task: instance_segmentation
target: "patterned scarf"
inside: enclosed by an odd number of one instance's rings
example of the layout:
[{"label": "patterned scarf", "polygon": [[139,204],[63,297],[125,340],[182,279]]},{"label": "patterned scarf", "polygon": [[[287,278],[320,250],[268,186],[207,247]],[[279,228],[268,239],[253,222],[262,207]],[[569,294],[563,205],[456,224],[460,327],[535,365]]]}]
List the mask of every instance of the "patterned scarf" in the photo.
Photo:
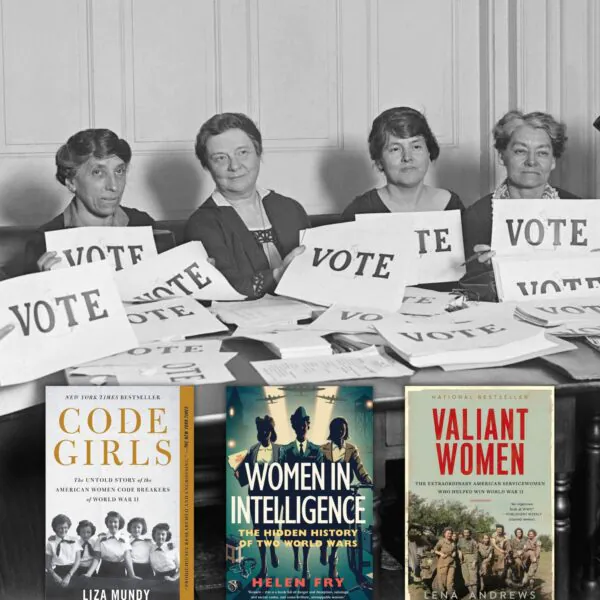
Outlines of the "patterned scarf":
[{"label": "patterned scarf", "polygon": [[[508,181],[506,178],[494,191],[491,199],[511,199],[509,191]],[[560,199],[559,195],[557,190],[548,184],[546,184],[544,189],[539,199]]]},{"label": "patterned scarf", "polygon": [[[66,228],[83,227],[91,225],[85,222],[85,217],[83,220],[77,209],[75,197],[72,200],[63,213],[65,226]],[[119,206],[117,206],[115,211],[111,218],[107,221],[106,226],[127,226],[129,222],[129,218],[123,209]]]}]

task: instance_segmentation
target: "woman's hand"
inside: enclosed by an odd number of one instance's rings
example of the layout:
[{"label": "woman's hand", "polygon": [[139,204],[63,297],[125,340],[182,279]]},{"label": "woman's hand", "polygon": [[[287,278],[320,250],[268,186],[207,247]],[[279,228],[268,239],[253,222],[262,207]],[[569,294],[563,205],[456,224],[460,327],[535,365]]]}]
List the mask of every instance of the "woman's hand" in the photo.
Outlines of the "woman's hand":
[{"label": "woman's hand", "polygon": [[283,260],[282,265],[278,267],[273,270],[273,275],[276,282],[279,282],[284,273],[287,268],[295,258],[304,252],[306,246],[299,246],[290,252]]},{"label": "woman's hand", "polygon": [[483,244],[476,244],[473,249],[477,256],[477,261],[480,263],[489,263],[494,255],[495,255],[495,251],[492,250],[490,246]]},{"label": "woman's hand", "polygon": [[56,251],[49,251],[51,252],[46,252],[39,258],[37,262],[37,266],[39,271],[49,271],[62,260],[61,257],[58,256]]},{"label": "woman's hand", "polygon": [[62,579],[61,584],[62,587],[67,587],[69,584],[71,580],[71,576],[72,575],[68,574]]}]

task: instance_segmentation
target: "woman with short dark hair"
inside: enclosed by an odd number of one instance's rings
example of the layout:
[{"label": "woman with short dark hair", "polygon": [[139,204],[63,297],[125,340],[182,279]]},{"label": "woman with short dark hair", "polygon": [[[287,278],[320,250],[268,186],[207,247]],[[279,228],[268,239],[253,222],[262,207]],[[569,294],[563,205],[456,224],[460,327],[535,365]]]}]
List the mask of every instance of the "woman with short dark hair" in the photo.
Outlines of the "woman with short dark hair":
[{"label": "woman with short dark hair", "polygon": [[154,224],[154,220],[147,213],[131,208],[120,206],[125,188],[128,169],[132,155],[131,148],[127,142],[109,129],[86,129],[78,132],[69,138],[58,150],[55,157],[56,169],[56,179],[73,194],[72,200],[61,214],[39,228],[40,235],[27,245],[23,273],[49,270],[61,260],[54,252],[46,252],[44,232],[76,227],[93,226],[145,226]]},{"label": "woman with short dark hair", "polygon": [[383,112],[374,120],[368,140],[370,156],[378,170],[385,175],[386,183],[383,187],[370,190],[354,199],[342,214],[343,220],[353,220],[358,213],[414,212],[461,209],[465,208],[457,194],[447,190],[433,187],[423,183],[431,163],[437,159],[440,153],[440,147],[424,115],[415,109],[407,107],[394,107]]},{"label": "woman with short dark hair", "polygon": [[240,113],[224,113],[215,115],[203,124],[197,136],[195,152],[202,165],[211,175],[216,187],[215,192],[190,216],[185,229],[185,241],[200,240],[217,267],[237,291],[249,298],[258,298],[273,291],[288,265],[301,252],[299,232],[311,226],[308,217],[302,206],[295,200],[256,186],[263,148],[261,133],[249,117]]}]

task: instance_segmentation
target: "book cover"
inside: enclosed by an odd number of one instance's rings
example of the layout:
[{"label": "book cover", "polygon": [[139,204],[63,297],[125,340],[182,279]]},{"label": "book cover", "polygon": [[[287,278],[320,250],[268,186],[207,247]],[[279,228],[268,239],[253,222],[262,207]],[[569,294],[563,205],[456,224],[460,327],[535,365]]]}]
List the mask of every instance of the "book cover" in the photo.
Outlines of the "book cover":
[{"label": "book cover", "polygon": [[411,600],[434,599],[489,599],[509,598],[551,600],[554,596],[554,392],[552,387],[406,387],[406,586]]},{"label": "book cover", "polygon": [[193,472],[194,392],[193,387],[161,386],[102,387],[94,386],[72,386],[68,387],[46,387],[46,598],[89,600],[192,600],[194,596],[193,564],[194,514]]},{"label": "book cover", "polygon": [[322,387],[306,385],[283,387],[228,387],[227,394],[226,432],[227,440],[226,477],[227,493],[225,550],[227,570],[226,583],[228,600],[287,598],[307,598],[324,600],[347,598],[373,598],[373,450],[372,387]]}]

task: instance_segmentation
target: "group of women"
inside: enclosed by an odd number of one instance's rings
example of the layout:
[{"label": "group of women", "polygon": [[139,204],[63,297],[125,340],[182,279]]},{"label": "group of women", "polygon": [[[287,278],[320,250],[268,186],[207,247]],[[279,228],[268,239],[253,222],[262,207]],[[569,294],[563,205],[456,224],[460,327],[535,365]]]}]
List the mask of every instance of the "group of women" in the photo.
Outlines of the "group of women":
[{"label": "group of women", "polygon": [[[341,220],[353,220],[358,213],[418,212],[459,209],[462,213],[466,257],[477,257],[468,264],[473,273],[489,270],[493,199],[574,198],[573,194],[549,185],[549,177],[566,146],[565,126],[546,113],[510,111],[498,121],[493,131],[495,147],[506,170],[506,178],[495,190],[466,209],[457,193],[425,184],[425,178],[431,164],[440,155],[440,147],[424,115],[412,108],[399,107],[386,110],[374,120],[368,141],[370,155],[376,167],[385,177],[386,184],[356,197],[342,213]],[[238,292],[252,299],[273,291],[288,265],[302,250],[298,232],[311,226],[303,206],[293,199],[257,185],[263,149],[261,133],[251,119],[240,113],[216,114],[203,124],[196,138],[195,153],[203,168],[209,172],[215,184],[215,190],[188,219],[185,229],[185,241],[200,240],[214,263]],[[128,143],[108,129],[88,129],[74,134],[56,153],[56,179],[72,193],[72,200],[63,212],[40,228],[40,232],[83,226],[128,226],[151,225],[155,222],[147,213],[121,205],[132,154]],[[27,246],[22,272],[51,269],[61,259],[53,252],[47,252],[41,235]]]},{"label": "group of women", "polygon": [[176,547],[171,541],[170,526],[166,523],[158,523],[152,528],[151,538],[146,537],[147,527],[145,518],[137,517],[130,520],[127,525],[128,536],[122,532],[125,526],[124,518],[117,511],[109,511],[105,519],[107,531],[95,537],[96,529],[90,520],[81,520],[76,529],[78,537],[74,538],[67,534],[72,524],[68,515],[61,514],[54,516],[51,524],[54,534],[49,537],[46,546],[46,571],[58,586],[67,587],[74,576],[90,577],[94,576],[115,578],[128,577],[132,579],[153,579],[169,581],[176,581],[179,577],[179,555]]}]

